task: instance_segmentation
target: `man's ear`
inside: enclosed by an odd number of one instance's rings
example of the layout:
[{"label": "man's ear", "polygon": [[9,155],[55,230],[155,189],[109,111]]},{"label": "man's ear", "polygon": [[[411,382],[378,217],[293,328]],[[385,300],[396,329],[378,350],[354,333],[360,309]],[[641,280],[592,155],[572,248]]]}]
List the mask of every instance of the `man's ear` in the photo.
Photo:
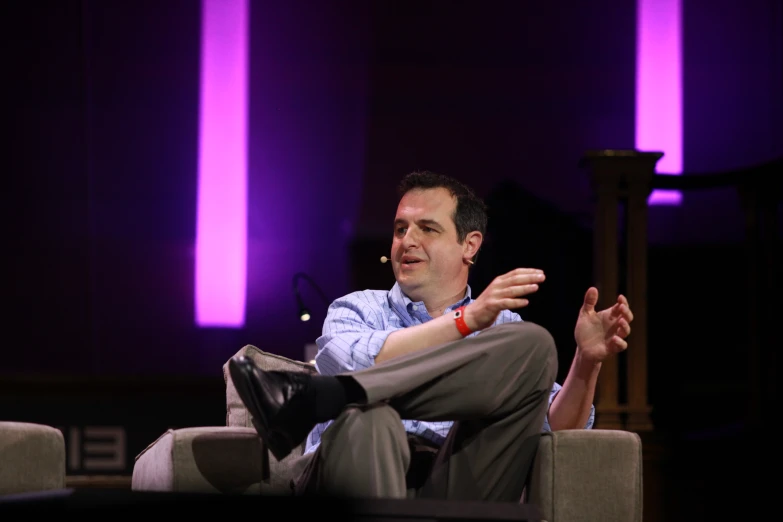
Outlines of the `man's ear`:
[{"label": "man's ear", "polygon": [[473,259],[478,252],[482,244],[483,240],[483,235],[478,231],[474,231],[467,234],[463,244],[464,251],[464,255],[466,259]]}]

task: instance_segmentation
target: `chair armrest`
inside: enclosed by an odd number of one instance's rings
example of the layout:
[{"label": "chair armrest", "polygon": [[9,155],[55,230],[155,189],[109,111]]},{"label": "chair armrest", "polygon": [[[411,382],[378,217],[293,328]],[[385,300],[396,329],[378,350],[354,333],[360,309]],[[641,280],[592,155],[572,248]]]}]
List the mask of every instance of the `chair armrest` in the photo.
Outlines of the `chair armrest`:
[{"label": "chair armrest", "polygon": [[641,439],[636,433],[617,430],[564,430],[542,434],[531,477],[526,501],[538,505],[547,522],[585,521],[618,522],[641,522],[643,502],[642,493],[642,454]]},{"label": "chair armrest", "polygon": [[263,444],[253,428],[216,426],[218,427],[193,427],[166,431],[136,457],[133,471],[131,489],[138,491],[162,491],[212,493],[256,494],[272,489],[290,490],[287,484],[281,484],[272,477],[271,482],[265,480],[265,453]]},{"label": "chair armrest", "polygon": [[62,432],[54,427],[33,423],[0,421],[0,495],[34,492],[65,488],[65,444]]}]

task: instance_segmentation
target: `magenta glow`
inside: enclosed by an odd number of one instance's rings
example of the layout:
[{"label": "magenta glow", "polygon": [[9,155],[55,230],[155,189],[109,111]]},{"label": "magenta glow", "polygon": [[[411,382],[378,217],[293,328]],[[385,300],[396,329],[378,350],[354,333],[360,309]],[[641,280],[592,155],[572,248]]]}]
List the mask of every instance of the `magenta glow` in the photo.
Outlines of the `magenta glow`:
[{"label": "magenta glow", "polygon": [[[637,5],[636,113],[636,149],[643,151],[660,151],[665,154],[657,164],[658,174],[682,174],[683,161],[682,70],[682,35],[681,0],[638,0]],[[658,190],[651,193],[649,204],[679,204],[683,198],[679,191]]]},{"label": "magenta glow", "polygon": [[224,327],[242,327],[245,322],[247,254],[247,155],[248,73],[248,0],[202,0],[202,17],[199,124],[197,213],[195,259],[195,319],[199,326]]}]

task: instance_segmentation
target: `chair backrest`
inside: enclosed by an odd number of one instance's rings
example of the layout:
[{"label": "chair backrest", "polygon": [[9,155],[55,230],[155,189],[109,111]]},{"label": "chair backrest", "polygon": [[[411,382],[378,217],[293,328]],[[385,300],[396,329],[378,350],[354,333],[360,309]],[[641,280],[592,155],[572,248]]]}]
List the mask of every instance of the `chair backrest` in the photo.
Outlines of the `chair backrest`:
[{"label": "chair backrest", "polygon": [[[264,449],[264,477],[261,491],[269,491],[274,494],[278,494],[289,491],[290,485],[291,469],[295,464],[297,458],[303,454],[306,444],[306,440],[281,461],[277,461],[268,451]],[[250,358],[263,370],[294,371],[302,372],[317,373],[314,365],[265,352],[252,345],[246,345],[235,355],[244,355]],[[228,367],[229,360],[223,366],[223,373],[226,386],[226,426],[231,427],[253,428],[251,416],[241,400],[232,381]]]},{"label": "chair backrest", "polygon": [[[313,364],[294,360],[278,355],[265,352],[253,345],[246,345],[235,355],[244,355],[250,358],[263,370],[274,370],[306,372],[315,374],[317,372]],[[230,427],[253,427],[249,413],[243,404],[232,381],[228,367],[228,360],[223,366],[223,373],[226,386],[226,425]]]}]

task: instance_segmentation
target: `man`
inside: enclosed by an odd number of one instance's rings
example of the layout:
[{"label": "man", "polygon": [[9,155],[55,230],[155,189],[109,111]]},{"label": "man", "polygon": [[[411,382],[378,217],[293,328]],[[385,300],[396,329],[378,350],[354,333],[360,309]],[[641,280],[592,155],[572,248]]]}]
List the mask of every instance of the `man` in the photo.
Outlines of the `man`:
[{"label": "man", "polygon": [[308,445],[300,463],[302,471],[296,479],[296,492],[358,497],[418,497],[519,502],[543,430],[592,428],[594,391],[602,361],[625,348],[633,315],[623,295],[611,308],[596,312],[598,289],[590,288],[578,313],[574,335],[578,349],[563,385],[556,384],[557,358],[553,339],[544,328],[523,320],[510,310],[522,308],[546,280],[542,269],[519,268],[496,278],[476,299],[472,299],[467,277],[482,244],[487,220],[485,206],[465,185],[445,176],[425,172],[408,174],[401,183],[390,261],[397,281],[390,291],[364,290],[345,295],[330,305],[315,361],[320,375],[261,371],[247,358],[237,357],[229,363],[232,378],[260,436],[279,460],[306,439]]}]

